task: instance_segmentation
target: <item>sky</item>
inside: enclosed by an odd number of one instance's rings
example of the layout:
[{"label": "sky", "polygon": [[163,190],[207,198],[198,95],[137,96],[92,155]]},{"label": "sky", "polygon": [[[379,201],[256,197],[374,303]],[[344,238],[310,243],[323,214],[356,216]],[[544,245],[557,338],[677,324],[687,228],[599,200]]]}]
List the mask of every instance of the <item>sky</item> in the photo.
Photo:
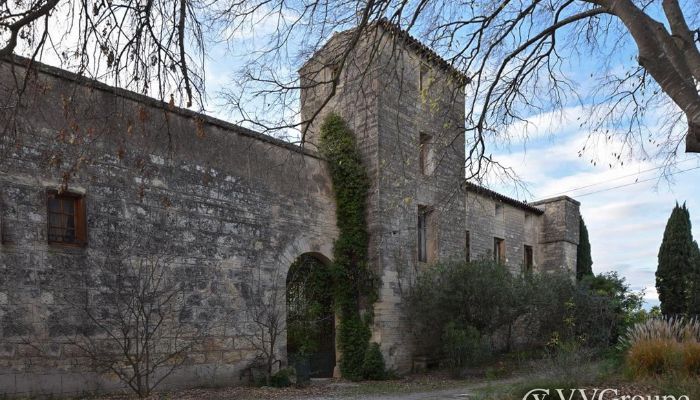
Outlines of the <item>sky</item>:
[{"label": "sky", "polygon": [[[645,290],[646,308],[659,304],[655,287],[655,273],[657,265],[657,256],[666,223],[676,202],[686,203],[690,211],[694,239],[700,238],[700,159],[700,155],[680,154],[677,162],[669,171],[669,176],[663,178],[658,163],[629,161],[623,166],[610,167],[604,159],[598,159],[596,165],[590,164],[591,154],[583,157],[577,156],[589,132],[579,128],[578,116],[585,110],[576,107],[565,110],[561,116],[548,113],[530,116],[529,140],[516,139],[507,146],[498,147],[492,144],[495,158],[516,171],[530,193],[515,189],[513,185],[501,184],[495,189],[523,200],[534,200],[563,195],[567,195],[581,202],[581,213],[585,220],[590,236],[594,273],[616,271],[625,278],[633,290]],[[600,147],[593,155],[604,157],[608,152]]]}]

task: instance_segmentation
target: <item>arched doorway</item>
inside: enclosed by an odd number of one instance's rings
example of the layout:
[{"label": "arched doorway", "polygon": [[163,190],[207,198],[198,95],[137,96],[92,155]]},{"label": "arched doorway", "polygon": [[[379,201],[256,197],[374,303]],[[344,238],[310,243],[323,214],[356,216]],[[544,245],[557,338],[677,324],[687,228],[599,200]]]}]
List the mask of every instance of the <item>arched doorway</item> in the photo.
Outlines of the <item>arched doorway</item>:
[{"label": "arched doorway", "polygon": [[311,253],[305,253],[298,257],[290,267],[286,280],[287,320],[287,349],[288,359],[292,363],[300,359],[305,359],[309,361],[311,377],[319,378],[332,377],[335,364],[335,317],[333,307],[332,279],[327,260],[323,263],[324,257]]}]

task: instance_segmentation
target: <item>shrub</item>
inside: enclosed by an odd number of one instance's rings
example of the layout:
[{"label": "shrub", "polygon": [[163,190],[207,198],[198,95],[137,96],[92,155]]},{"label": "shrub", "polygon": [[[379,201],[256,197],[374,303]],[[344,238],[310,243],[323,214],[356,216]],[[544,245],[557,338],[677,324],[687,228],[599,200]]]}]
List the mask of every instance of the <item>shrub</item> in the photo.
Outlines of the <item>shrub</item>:
[{"label": "shrub", "polygon": [[668,318],[659,317],[661,318],[652,318],[636,324],[629,329],[621,342],[623,346],[629,347],[638,342],[649,340],[668,340],[680,342],[693,341],[700,341],[700,321],[693,319],[688,320],[674,317]]},{"label": "shrub", "polygon": [[634,375],[639,376],[662,375],[671,374],[700,375],[700,323],[696,320],[687,320],[679,318],[656,318],[639,323],[632,327],[622,341],[623,348],[627,348],[627,366]]},{"label": "shrub", "polygon": [[291,386],[292,381],[292,377],[294,376],[295,372],[293,368],[283,368],[276,373],[270,377],[270,386],[278,388]]},{"label": "shrub", "polygon": [[683,372],[690,375],[700,376],[700,343],[692,341],[687,342],[683,343],[681,348],[683,361]]},{"label": "shrub", "polygon": [[378,343],[371,343],[366,350],[362,368],[364,377],[365,379],[374,380],[382,380],[386,379],[385,363]]},{"label": "shrub", "polygon": [[446,357],[446,362],[453,375],[459,376],[464,368],[478,365],[484,362],[490,357],[491,353],[490,348],[477,329],[471,326],[463,328],[452,322],[447,324],[442,337],[443,347],[443,351]]},{"label": "shrub", "polygon": [[679,354],[679,346],[677,342],[669,340],[657,339],[645,340],[637,342],[629,349],[627,357],[628,365],[635,376],[642,376],[661,375],[673,371],[676,367]]},{"label": "shrub", "polygon": [[407,297],[407,311],[419,343],[427,354],[435,354],[442,349],[441,339],[448,324],[453,323],[462,327],[470,326],[485,335],[489,335],[499,329],[513,324],[517,318],[525,312],[527,305],[521,300],[527,297],[521,291],[524,287],[521,280],[513,276],[502,265],[486,261],[478,261],[469,263],[440,264],[422,274]]},{"label": "shrub", "polygon": [[363,366],[365,357],[368,347],[368,342],[371,336],[370,329],[360,316],[350,314],[343,322],[339,328],[338,336],[339,342],[343,344],[342,349],[342,354],[340,360],[340,367],[344,378],[351,380],[359,380],[363,378]]},{"label": "shrub", "polygon": [[[570,274],[562,273],[533,274],[522,277],[512,274],[502,265],[483,260],[467,263],[441,264],[419,276],[407,299],[408,315],[413,323],[418,342],[424,352],[431,355],[444,350],[441,339],[449,323],[459,327],[473,327],[484,337],[492,339],[498,348],[512,349],[515,338],[527,337],[531,345],[545,345],[555,334],[562,342],[575,341],[588,347],[602,347],[610,344],[628,319],[627,313],[638,308],[637,295],[629,292],[623,280],[613,275],[604,275],[580,284],[573,280]],[[517,331],[522,325],[528,328],[527,332]]]}]

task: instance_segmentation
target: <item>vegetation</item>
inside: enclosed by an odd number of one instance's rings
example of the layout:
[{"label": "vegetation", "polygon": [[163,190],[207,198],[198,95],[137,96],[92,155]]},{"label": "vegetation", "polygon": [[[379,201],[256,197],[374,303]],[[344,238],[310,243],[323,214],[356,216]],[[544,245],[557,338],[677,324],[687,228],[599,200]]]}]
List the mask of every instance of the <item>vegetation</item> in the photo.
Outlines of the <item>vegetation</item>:
[{"label": "vegetation", "polygon": [[363,371],[363,378],[371,380],[382,380],[386,378],[386,370],[384,361],[379,344],[377,343],[371,343],[365,354],[364,362],[362,367]]},{"label": "vegetation", "polygon": [[110,247],[103,259],[78,272],[73,278],[82,285],[74,292],[66,293],[63,299],[71,313],[82,321],[68,342],[98,372],[114,377],[140,398],[147,398],[164,381],[190,360],[188,355],[204,342],[218,326],[216,322],[223,319],[231,311],[224,308],[225,298],[218,295],[222,290],[216,283],[220,269],[210,265],[199,265],[203,273],[193,278],[169,256],[152,252],[153,241],[146,234]]},{"label": "vegetation", "polygon": [[647,314],[642,308],[644,300],[642,292],[632,292],[629,287],[624,278],[620,277],[617,272],[610,272],[601,274],[588,276],[580,284],[586,288],[589,293],[606,298],[615,318],[615,322],[611,331],[610,344],[614,344],[633,326],[637,323],[643,321],[647,318]]},{"label": "vegetation", "polygon": [[580,280],[585,277],[593,275],[592,266],[593,263],[591,253],[591,248],[588,231],[584,220],[582,216],[580,216],[580,227],[579,244],[577,248],[577,262],[576,269],[577,279]]},{"label": "vegetation", "polygon": [[[442,354],[448,366],[457,370],[478,364],[498,352],[507,352],[518,346],[545,349],[551,354],[582,352],[585,348],[603,349],[616,342],[618,336],[639,318],[642,301],[641,293],[630,292],[623,279],[614,274],[606,274],[588,278],[577,284],[568,274],[536,274],[520,277],[512,274],[503,266],[487,260],[467,263],[439,264],[419,277],[407,299],[407,309],[419,345],[426,354]],[[528,343],[521,342],[527,337]]]},{"label": "vegetation", "polygon": [[443,347],[442,349],[445,355],[446,360],[446,364],[453,376],[459,376],[464,368],[481,364],[490,359],[491,354],[491,350],[488,344],[477,329],[471,326],[462,327],[453,322],[449,322],[445,328],[442,335]]},{"label": "vegetation", "polygon": [[624,338],[623,343],[627,350],[627,366],[634,375],[643,377],[670,374],[676,374],[690,376],[700,376],[700,322],[693,319],[689,320],[680,318],[658,318],[645,321],[634,326]]},{"label": "vegetation", "polygon": [[340,316],[340,324],[337,337],[341,355],[340,366],[343,376],[349,379],[361,379],[364,375],[363,367],[369,346],[372,306],[377,297],[375,288],[376,278],[368,268],[367,257],[369,235],[366,226],[366,206],[369,187],[369,180],[359,152],[356,146],[355,137],[340,116],[330,113],[322,123],[319,150],[328,162],[336,203],[336,224],[340,232],[334,244],[333,258],[334,302]]},{"label": "vegetation", "polygon": [[699,252],[697,243],[693,240],[689,212],[685,205],[681,206],[676,204],[666,226],[661,246],[658,255],[658,265],[656,275],[656,286],[661,304],[661,311],[666,316],[682,316],[697,311],[697,293],[693,293],[694,287],[700,287],[698,283],[698,267],[700,263],[698,257]]}]

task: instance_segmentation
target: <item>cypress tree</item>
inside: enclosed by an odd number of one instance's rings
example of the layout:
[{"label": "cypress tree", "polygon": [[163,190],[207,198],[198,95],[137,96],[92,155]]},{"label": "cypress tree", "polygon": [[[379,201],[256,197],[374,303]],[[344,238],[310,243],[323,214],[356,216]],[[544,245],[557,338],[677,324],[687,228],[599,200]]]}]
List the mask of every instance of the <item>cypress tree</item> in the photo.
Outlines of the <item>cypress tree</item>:
[{"label": "cypress tree", "polygon": [[665,316],[684,315],[688,312],[689,288],[689,279],[695,270],[697,246],[693,241],[689,213],[685,205],[681,207],[676,204],[667,223],[658,256],[658,265],[656,273],[656,286],[661,304],[661,311]]},{"label": "cypress tree", "polygon": [[580,229],[579,244],[577,250],[577,256],[576,275],[578,280],[582,279],[586,276],[593,276],[592,265],[593,263],[591,255],[591,249],[587,227],[582,216],[580,216],[580,222],[579,231]]},{"label": "cypress tree", "polygon": [[697,242],[693,242],[694,252],[694,261],[693,265],[694,267],[689,278],[688,303],[688,314],[693,317],[700,318],[700,251]]}]

